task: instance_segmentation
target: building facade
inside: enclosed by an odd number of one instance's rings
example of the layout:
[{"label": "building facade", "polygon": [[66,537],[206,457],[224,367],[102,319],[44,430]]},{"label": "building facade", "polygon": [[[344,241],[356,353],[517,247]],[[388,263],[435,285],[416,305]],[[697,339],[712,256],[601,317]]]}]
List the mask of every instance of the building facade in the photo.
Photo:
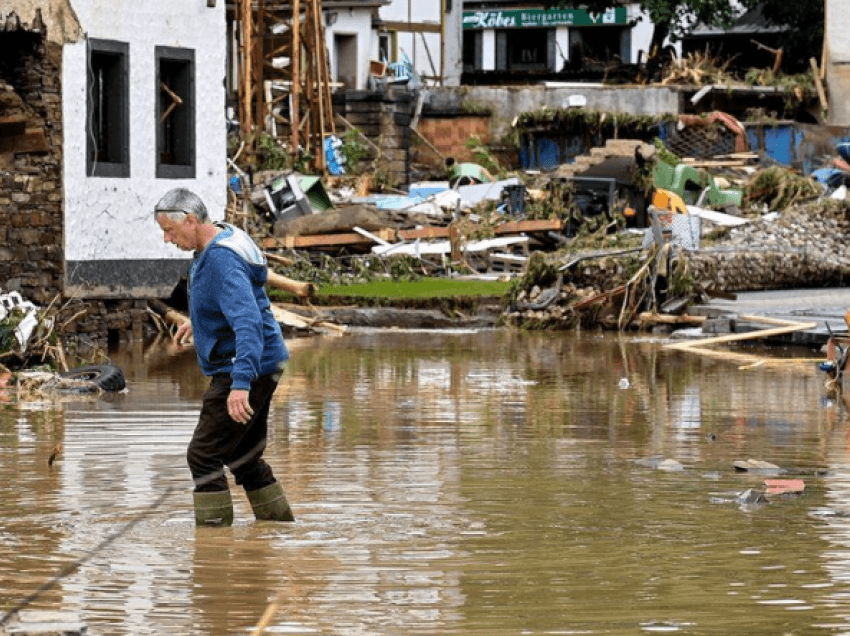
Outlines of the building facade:
[{"label": "building facade", "polygon": [[214,1],[123,3],[119,12],[109,0],[70,0],[83,37],[63,44],[62,78],[65,294],[86,297],[167,297],[186,269],[187,254],[163,243],[162,234],[152,217],[153,204],[167,191],[175,187],[189,187],[204,200],[213,219],[223,219],[226,202],[225,20],[223,3]]}]

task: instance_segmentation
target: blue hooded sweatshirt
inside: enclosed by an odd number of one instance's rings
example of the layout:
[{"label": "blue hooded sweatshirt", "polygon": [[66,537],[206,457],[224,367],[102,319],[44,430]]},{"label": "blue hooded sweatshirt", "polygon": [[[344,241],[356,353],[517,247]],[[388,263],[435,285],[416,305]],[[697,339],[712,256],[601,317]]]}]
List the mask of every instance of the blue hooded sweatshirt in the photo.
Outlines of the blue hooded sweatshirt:
[{"label": "blue hooded sweatshirt", "polygon": [[217,223],[223,230],[194,258],[189,275],[189,309],[198,360],[203,373],[208,376],[227,372],[232,376],[231,388],[249,390],[251,381],[259,376],[279,371],[288,358],[288,352],[278,323],[273,316],[270,302],[264,288],[268,275],[265,258],[249,236],[243,231],[229,224]]}]

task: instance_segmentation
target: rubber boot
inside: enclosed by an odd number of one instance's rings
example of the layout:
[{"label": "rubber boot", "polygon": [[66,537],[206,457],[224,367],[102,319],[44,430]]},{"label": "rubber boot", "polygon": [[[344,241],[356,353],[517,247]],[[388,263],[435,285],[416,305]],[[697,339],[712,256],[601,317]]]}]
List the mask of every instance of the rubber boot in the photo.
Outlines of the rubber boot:
[{"label": "rubber boot", "polygon": [[223,491],[203,492],[193,492],[196,526],[231,526],[233,522],[234,516],[232,500],[230,490]]},{"label": "rubber boot", "polygon": [[290,522],[295,520],[282,488],[279,482],[275,482],[265,487],[246,493],[255,516],[257,520],[264,520],[285,521]]}]

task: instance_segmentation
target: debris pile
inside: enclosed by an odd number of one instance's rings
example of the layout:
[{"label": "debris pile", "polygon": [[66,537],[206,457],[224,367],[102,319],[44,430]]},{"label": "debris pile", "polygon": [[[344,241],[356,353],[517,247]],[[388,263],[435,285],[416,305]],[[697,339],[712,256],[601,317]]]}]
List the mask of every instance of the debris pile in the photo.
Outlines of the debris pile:
[{"label": "debris pile", "polygon": [[[547,110],[539,115],[555,126],[574,125],[587,151],[549,172],[504,170],[491,158],[483,164],[447,162],[444,178],[411,184],[407,190],[370,192],[368,174],[356,171],[357,162],[345,162],[352,174],[326,181],[292,171],[256,173],[249,183],[241,169],[239,187],[232,190],[228,219],[252,232],[267,254],[272,273],[319,286],[386,277],[401,280],[423,277],[510,279],[513,283],[502,314],[503,323],[523,328],[570,329],[579,325],[621,329],[693,323],[687,307],[709,295],[755,290],[847,284],[850,262],[841,249],[848,226],[847,187],[850,183],[850,165],[828,156],[822,170],[808,175],[777,162],[766,149],[752,148],[744,125],[723,112],[681,117],[677,125],[665,118],[625,118],[576,109]],[[518,126],[536,127],[540,122],[530,116],[518,119]]]},{"label": "debris pile", "polygon": [[[17,292],[0,293],[0,392],[7,397],[11,386],[19,398],[21,394],[67,392],[81,393],[123,389],[123,375],[119,379],[120,370],[110,368],[104,346],[108,338],[90,338],[96,329],[116,328],[119,323],[124,327],[130,328],[130,314],[118,310],[121,306],[108,309],[102,304],[70,299],[62,303],[56,298],[45,307],[40,307],[25,299]],[[144,314],[147,320],[147,310],[137,310]],[[105,380],[104,375],[110,375],[112,379]],[[131,305],[143,301],[129,301]]]}]

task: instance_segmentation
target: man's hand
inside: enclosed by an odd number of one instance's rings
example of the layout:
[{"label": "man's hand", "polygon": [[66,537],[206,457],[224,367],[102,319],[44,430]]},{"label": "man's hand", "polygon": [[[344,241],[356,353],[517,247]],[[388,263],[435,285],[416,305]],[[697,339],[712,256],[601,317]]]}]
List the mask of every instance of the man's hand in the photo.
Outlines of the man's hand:
[{"label": "man's hand", "polygon": [[245,390],[233,389],[229,394],[227,402],[229,415],[234,421],[245,424],[249,421],[254,412],[249,403],[249,392]]},{"label": "man's hand", "polygon": [[173,343],[178,351],[182,351],[187,345],[193,334],[192,326],[191,322],[187,320],[180,325],[173,339]]}]

